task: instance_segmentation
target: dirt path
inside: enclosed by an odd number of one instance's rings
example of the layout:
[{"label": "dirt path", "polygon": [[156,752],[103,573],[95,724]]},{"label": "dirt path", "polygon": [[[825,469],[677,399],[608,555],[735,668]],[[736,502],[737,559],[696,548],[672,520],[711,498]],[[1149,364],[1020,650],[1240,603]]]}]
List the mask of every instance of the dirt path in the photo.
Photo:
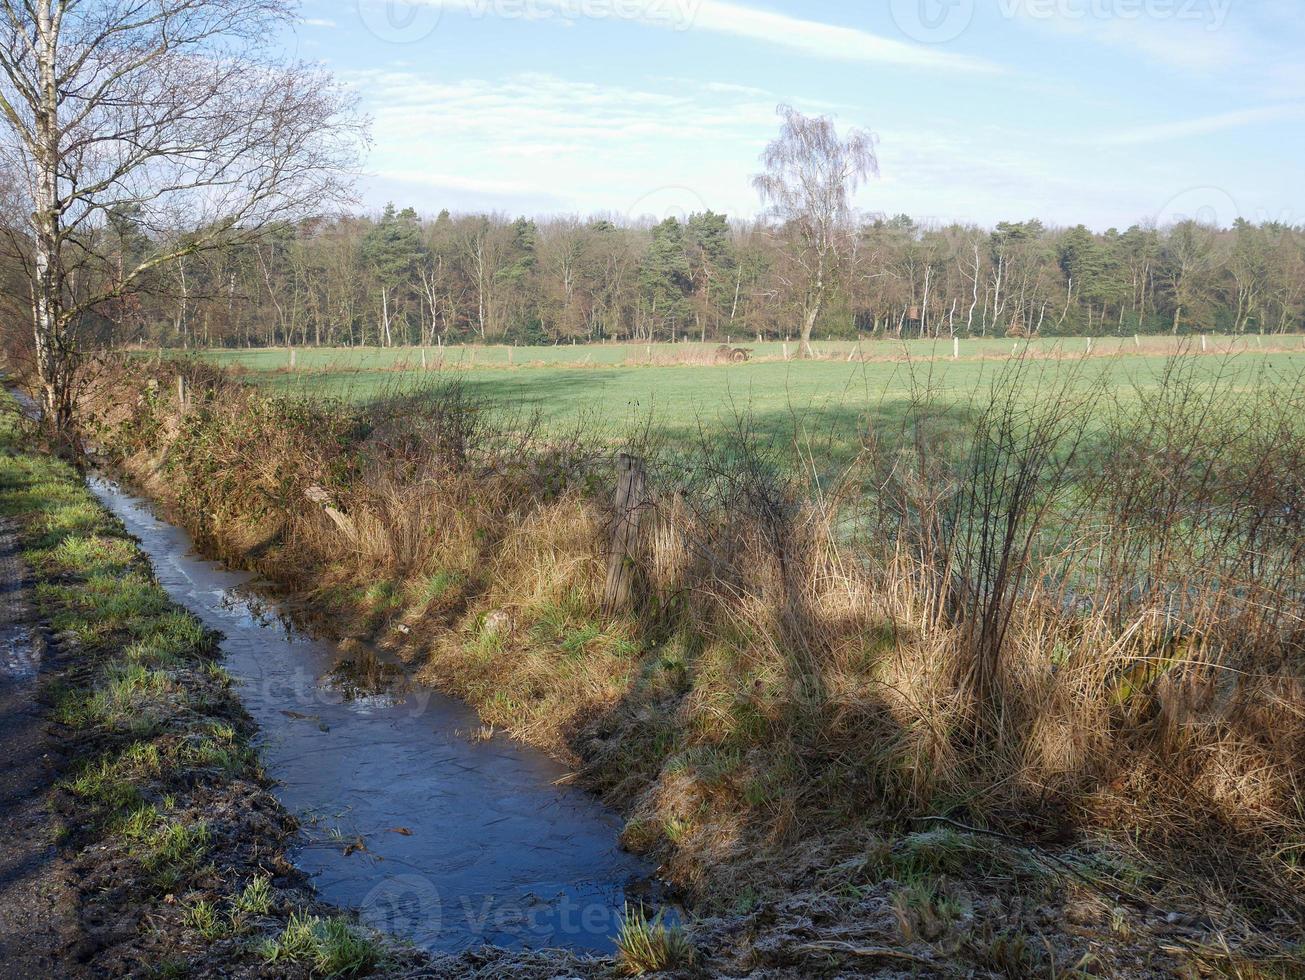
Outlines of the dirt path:
[{"label": "dirt path", "polygon": [[25,569],[11,528],[0,518],[0,754],[3,758],[0,768],[0,977],[28,980],[54,976],[71,977],[86,976],[72,961],[76,930],[77,894],[67,865],[52,839],[55,825],[46,803],[55,778],[54,761],[37,692],[43,661],[44,646],[32,620]]}]

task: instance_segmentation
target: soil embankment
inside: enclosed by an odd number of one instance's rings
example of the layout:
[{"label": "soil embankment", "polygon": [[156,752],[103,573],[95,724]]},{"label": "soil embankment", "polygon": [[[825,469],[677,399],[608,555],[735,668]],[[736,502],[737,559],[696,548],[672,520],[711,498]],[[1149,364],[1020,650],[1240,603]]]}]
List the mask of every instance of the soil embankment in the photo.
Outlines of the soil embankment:
[{"label": "soil embankment", "polygon": [[429,956],[392,943],[319,899],[288,856],[299,829],[274,796],[254,744],[256,731],[221,663],[219,637],[169,599],[125,528],[96,502],[73,467],[25,446],[15,414],[0,419],[0,640],[0,729],[7,761],[0,779],[0,900],[0,977],[86,976],[280,978],[377,975],[411,977],[535,977],[607,975],[611,962],[557,954],[510,953],[490,948],[459,956]]}]

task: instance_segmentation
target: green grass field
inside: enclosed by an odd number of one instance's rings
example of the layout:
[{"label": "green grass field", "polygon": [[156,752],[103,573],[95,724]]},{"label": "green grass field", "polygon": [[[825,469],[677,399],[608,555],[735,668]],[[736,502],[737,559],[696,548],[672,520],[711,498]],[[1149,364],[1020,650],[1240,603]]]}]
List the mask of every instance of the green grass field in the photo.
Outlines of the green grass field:
[{"label": "green grass field", "polygon": [[866,426],[898,419],[911,400],[927,391],[942,405],[961,406],[983,392],[1027,352],[1021,381],[1033,397],[1043,396],[1068,374],[1084,388],[1099,381],[1124,400],[1156,383],[1171,356],[1180,351],[1196,359],[1194,370],[1242,386],[1305,373],[1305,340],[1297,336],[1265,339],[1188,338],[1184,341],[1130,337],[1093,341],[1090,358],[1085,339],[962,341],[960,359],[954,359],[952,342],[818,343],[816,361],[785,360],[782,344],[751,345],[755,360],[739,365],[710,363],[713,345],[603,345],[527,348],[493,347],[428,348],[424,355],[416,349],[296,349],[292,371],[287,349],[206,352],[203,356],[245,372],[251,381],[280,392],[363,400],[439,377],[457,377],[471,393],[507,410],[537,412],[546,424],[563,428],[579,424],[618,439],[646,425],[672,439],[730,430],[746,415],[754,432],[788,442],[795,434],[837,458],[855,446]]}]

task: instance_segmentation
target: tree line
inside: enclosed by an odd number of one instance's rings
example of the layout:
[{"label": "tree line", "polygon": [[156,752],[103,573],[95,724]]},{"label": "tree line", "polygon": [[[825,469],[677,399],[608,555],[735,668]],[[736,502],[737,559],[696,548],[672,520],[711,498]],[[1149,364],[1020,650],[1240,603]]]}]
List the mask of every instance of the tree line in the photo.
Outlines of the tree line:
[{"label": "tree line", "polygon": [[[277,225],[257,241],[181,257],[157,269],[150,281],[99,308],[104,333],[122,342],[167,346],[365,345],[390,346],[468,342],[544,344],[614,340],[655,341],[749,337],[783,338],[799,334],[810,283],[783,228],[766,219],[734,220],[710,211],[655,222],[573,217],[532,218],[443,212],[431,219],[390,205],[379,215],[310,219]],[[1189,220],[1164,229],[1137,225],[1123,232],[1048,228],[1037,220],[999,223],[994,230],[960,224],[931,228],[902,215],[858,221],[813,324],[816,336],[845,337],[869,334],[899,338],[967,336],[1289,332],[1305,328],[1305,238],[1300,227],[1241,220],[1224,231]],[[107,254],[114,265],[138,264],[157,244],[125,214],[110,222]]]}]

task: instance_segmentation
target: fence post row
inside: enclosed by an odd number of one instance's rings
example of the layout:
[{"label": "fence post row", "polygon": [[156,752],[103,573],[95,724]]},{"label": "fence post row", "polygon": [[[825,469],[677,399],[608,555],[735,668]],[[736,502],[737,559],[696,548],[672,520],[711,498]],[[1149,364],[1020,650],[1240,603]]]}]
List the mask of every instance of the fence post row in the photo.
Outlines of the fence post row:
[{"label": "fence post row", "polygon": [[618,459],[618,478],[609,551],[603,608],[606,615],[611,615],[629,606],[632,596],[635,561],[644,511],[647,505],[646,473],[643,461],[631,455],[622,453]]}]

